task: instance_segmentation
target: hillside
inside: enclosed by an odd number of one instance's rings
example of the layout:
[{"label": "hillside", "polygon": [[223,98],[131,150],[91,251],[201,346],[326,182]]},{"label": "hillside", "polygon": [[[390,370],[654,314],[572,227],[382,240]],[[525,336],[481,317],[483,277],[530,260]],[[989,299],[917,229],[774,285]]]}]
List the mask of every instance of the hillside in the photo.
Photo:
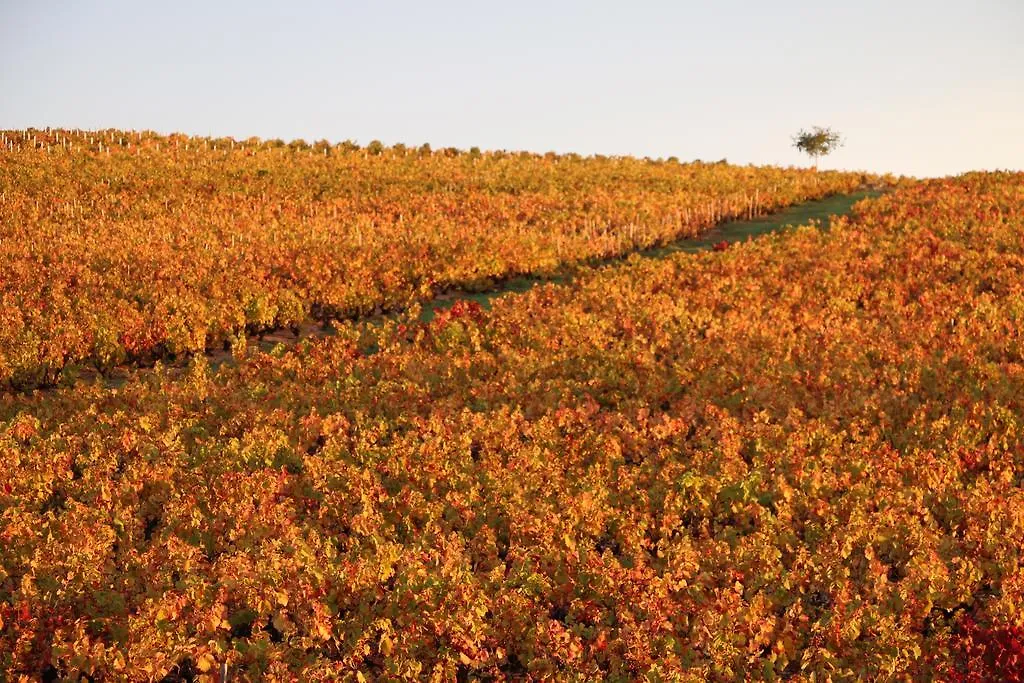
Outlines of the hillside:
[{"label": "hillside", "polygon": [[[477,276],[493,279],[701,232],[718,218],[694,208],[715,201],[725,215],[751,211],[737,198],[759,196],[763,210],[860,186],[861,177],[633,160],[345,152],[277,148],[196,152],[189,174],[174,170],[168,139],[147,138],[141,152],[20,154],[6,169],[5,212],[21,217],[12,234],[61,236],[71,216],[52,198],[88,192],[74,183],[120,171],[129,185],[93,195],[81,232],[47,248],[5,240],[5,314],[42,348],[72,348],[58,333],[82,319],[120,343],[135,310],[162,321],[171,309],[130,304],[143,291],[157,301],[204,301],[184,317],[196,352],[249,319],[212,317],[251,296],[294,297],[295,317],[265,317],[255,324],[289,324],[334,300],[336,335],[243,357],[214,371],[200,355],[183,375],[158,367],[112,390],[97,382],[0,397],[0,669],[31,675],[189,681],[227,668],[235,680],[436,679],[807,680],[872,678],[1010,680],[1022,651],[1024,588],[1024,356],[1024,174],[995,173],[905,184],[820,230],[807,227],[703,252],[627,261],[495,299],[489,311],[464,300],[428,322],[420,320],[413,277],[388,281],[383,274],[415,263],[420,284],[473,287]],[[53,273],[74,271],[92,287],[45,317],[20,306]],[[349,313],[396,305],[411,309],[384,324],[345,319]],[[375,215],[380,237],[350,250],[353,226]],[[231,254],[232,235],[239,261],[181,257],[208,239],[219,259]],[[60,159],[84,169],[60,178],[40,170]],[[152,278],[138,265],[147,253],[153,268],[177,268],[175,277]],[[414,234],[424,254],[447,245],[436,261],[411,259]],[[201,298],[193,286],[216,274],[225,279]],[[215,183],[206,196],[180,189],[186,183]],[[408,220],[419,226],[405,243],[393,235]],[[458,188],[432,185],[439,176],[461,179]],[[89,358],[96,346],[79,345],[73,358]],[[311,177],[335,182],[320,195]],[[334,205],[351,221],[329,220]]]},{"label": "hillside", "polygon": [[84,366],[105,371],[120,365],[166,361],[224,348],[244,354],[244,336],[398,310],[453,290],[481,290],[514,276],[551,274],[568,264],[628,253],[697,234],[728,218],[757,216],[807,200],[847,192],[881,179],[853,173],[816,173],[806,170],[567,155],[418,149],[340,144],[194,138],[123,132],[53,130],[0,132],[0,389],[20,390],[71,382]]}]

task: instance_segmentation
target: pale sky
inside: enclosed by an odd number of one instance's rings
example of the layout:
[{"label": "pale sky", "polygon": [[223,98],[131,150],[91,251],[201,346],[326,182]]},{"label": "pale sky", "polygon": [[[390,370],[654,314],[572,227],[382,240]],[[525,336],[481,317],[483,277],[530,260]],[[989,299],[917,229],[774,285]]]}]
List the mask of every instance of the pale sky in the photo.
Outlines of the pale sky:
[{"label": "pale sky", "polygon": [[224,136],[419,144],[447,147],[615,154],[784,165],[808,163],[791,146],[790,137],[801,127],[828,125],[843,133],[848,143],[821,166],[931,176],[977,169],[1024,168],[1024,0],[722,0],[547,2],[197,2],[0,0],[0,128],[46,127],[123,128]]}]

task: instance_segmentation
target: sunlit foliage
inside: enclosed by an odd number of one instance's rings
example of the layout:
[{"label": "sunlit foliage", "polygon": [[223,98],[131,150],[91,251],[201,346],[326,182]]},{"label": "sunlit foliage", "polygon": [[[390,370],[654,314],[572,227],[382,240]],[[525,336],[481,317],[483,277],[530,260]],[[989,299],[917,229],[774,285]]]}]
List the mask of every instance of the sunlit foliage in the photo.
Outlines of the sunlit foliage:
[{"label": "sunlit foliage", "polygon": [[208,676],[224,664],[242,680],[553,678],[563,680],[1003,680],[1019,671],[1024,598],[1024,360],[1020,336],[1024,309],[1024,174],[977,174],[909,186],[866,204],[826,233],[810,228],[696,255],[630,261],[577,280],[500,298],[490,312],[462,302],[427,324],[408,318],[379,328],[343,323],[338,335],[213,371],[199,358],[183,377],[156,369],[113,391],[97,385],[0,398],[0,668],[12,673],[144,680]]},{"label": "sunlit foliage", "polygon": [[487,290],[498,280],[522,274],[548,275],[565,264],[620,254],[695,234],[722,219],[760,214],[812,198],[853,190],[869,179],[854,173],[815,175],[806,170],[673,163],[634,159],[439,150],[343,144],[194,138],[113,131],[54,131],[0,132],[0,390],[25,389],[71,380],[84,364],[105,371],[117,365],[185,357],[212,349],[239,348],[243,335],[310,322],[326,323],[382,310],[397,310],[452,289]]}]

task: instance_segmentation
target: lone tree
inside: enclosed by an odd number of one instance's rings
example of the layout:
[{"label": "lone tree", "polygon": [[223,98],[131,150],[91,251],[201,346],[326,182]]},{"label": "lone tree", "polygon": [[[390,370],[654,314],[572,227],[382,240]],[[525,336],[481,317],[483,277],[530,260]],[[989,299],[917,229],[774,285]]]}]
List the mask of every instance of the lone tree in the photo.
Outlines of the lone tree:
[{"label": "lone tree", "polygon": [[799,150],[807,154],[813,159],[814,169],[817,170],[819,157],[828,155],[844,143],[840,133],[829,128],[815,126],[810,131],[800,130],[798,134],[793,137],[793,145]]}]

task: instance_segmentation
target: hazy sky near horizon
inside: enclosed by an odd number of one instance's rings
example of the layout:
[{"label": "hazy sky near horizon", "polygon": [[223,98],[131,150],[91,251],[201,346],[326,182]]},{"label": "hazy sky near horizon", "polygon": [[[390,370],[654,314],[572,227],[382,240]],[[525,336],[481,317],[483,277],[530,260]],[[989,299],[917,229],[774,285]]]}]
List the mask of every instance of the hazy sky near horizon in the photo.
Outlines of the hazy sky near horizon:
[{"label": "hazy sky near horizon", "polygon": [[974,169],[1024,168],[1024,0],[859,0],[855,2],[788,0],[521,2],[169,2],[0,0],[0,128],[46,127],[123,128],[222,136],[395,143],[647,156],[790,165],[808,163],[791,146],[791,136],[802,127],[825,124],[842,132],[848,142],[821,166],[934,176]]}]

